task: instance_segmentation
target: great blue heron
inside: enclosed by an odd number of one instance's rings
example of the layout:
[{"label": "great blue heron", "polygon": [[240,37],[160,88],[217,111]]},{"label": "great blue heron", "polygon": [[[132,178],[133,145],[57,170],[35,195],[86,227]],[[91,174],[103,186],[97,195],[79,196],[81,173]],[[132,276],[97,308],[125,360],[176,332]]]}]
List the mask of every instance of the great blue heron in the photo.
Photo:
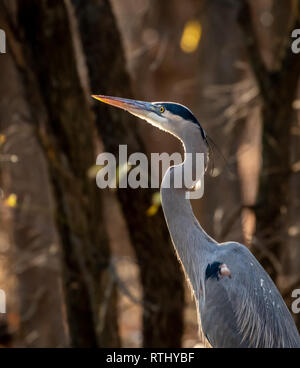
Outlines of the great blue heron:
[{"label": "great blue heron", "polygon": [[[203,153],[208,159],[209,148],[206,134],[197,119],[187,107],[176,103],[158,102],[152,103],[99,95],[93,97],[103,102],[123,109],[157,127],[176,136],[184,144],[185,154],[185,159],[183,163],[169,168],[164,177],[161,190],[162,206],[173,244],[192,288],[201,321],[202,330],[210,343],[213,347],[257,347],[276,348],[300,347],[300,337],[292,317],[279,292],[269,276],[249,250],[244,246],[236,242],[218,243],[207,234],[194,216],[190,201],[185,194],[190,188],[177,188],[174,184],[174,170],[180,170],[184,173],[186,162],[186,153],[194,154]],[[166,179],[170,180],[171,185],[169,189],[163,184]]]}]

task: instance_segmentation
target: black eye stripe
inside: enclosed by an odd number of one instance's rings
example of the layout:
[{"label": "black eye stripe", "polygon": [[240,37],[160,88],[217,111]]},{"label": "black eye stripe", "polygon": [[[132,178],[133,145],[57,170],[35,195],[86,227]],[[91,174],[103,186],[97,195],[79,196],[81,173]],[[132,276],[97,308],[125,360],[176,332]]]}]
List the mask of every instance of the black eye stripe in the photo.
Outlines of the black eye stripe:
[{"label": "black eye stripe", "polygon": [[162,106],[163,107],[175,115],[177,115],[181,117],[186,120],[190,120],[193,123],[199,127],[201,134],[202,138],[206,141],[206,135],[203,129],[197,119],[190,110],[186,107],[180,104],[172,103],[163,103]]}]

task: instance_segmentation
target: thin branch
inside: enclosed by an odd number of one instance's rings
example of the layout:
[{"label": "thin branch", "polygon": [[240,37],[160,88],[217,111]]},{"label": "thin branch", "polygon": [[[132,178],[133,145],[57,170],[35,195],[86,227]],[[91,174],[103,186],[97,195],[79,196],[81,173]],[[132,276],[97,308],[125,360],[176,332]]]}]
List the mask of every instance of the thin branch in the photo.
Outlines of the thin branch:
[{"label": "thin branch", "polygon": [[253,239],[251,243],[251,245],[258,249],[262,254],[264,256],[268,259],[276,271],[277,274],[279,275],[283,273],[283,269],[281,264],[277,257],[264,245],[260,242],[254,239]]},{"label": "thin branch", "polygon": [[299,288],[300,284],[300,276],[294,280],[287,286],[281,291],[281,293],[284,299],[285,298],[291,296],[291,291],[295,290],[293,289]]},{"label": "thin branch", "polygon": [[259,86],[260,91],[264,98],[268,98],[269,94],[270,81],[267,69],[263,60],[257,38],[252,19],[251,11],[250,6],[247,0],[243,0],[241,8],[238,19],[240,26],[244,33],[249,56],[251,65]]},{"label": "thin branch", "polygon": [[157,311],[158,307],[156,305],[148,303],[149,302],[146,303],[142,300],[137,299],[128,289],[124,282],[120,278],[116,269],[113,262],[111,262],[110,265],[109,270],[115,282],[119,288],[119,289],[129,300],[135,304],[143,307],[144,309],[144,313],[149,313],[153,311]]}]

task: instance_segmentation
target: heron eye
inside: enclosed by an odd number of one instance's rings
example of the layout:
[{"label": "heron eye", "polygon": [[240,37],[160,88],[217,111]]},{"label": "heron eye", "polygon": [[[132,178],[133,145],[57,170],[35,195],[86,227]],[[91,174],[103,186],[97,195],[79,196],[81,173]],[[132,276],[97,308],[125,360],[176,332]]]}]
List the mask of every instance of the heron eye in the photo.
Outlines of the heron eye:
[{"label": "heron eye", "polygon": [[163,113],[165,110],[165,108],[161,106],[160,108],[160,112]]}]

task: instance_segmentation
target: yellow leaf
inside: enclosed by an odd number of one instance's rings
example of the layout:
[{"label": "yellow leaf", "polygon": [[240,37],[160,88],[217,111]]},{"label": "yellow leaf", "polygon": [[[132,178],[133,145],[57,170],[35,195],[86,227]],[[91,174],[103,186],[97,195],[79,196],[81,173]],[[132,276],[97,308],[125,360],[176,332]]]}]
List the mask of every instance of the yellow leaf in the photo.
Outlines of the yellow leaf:
[{"label": "yellow leaf", "polygon": [[122,165],[119,165],[117,168],[117,181],[119,184],[121,180],[126,177],[127,173],[131,170],[131,164],[130,166],[127,162]]},{"label": "yellow leaf", "polygon": [[161,205],[161,198],[159,190],[158,192],[155,192],[152,197],[152,205],[148,208],[147,213],[146,211],[147,216],[154,216],[158,211]]},{"label": "yellow leaf", "polygon": [[88,178],[91,179],[95,179],[97,175],[97,173],[104,167],[99,165],[98,165],[94,165],[88,169],[87,174]]},{"label": "yellow leaf", "polygon": [[155,205],[151,205],[153,206],[150,206],[146,213],[149,217],[153,216],[158,212],[159,206]]},{"label": "yellow leaf", "polygon": [[5,205],[8,207],[15,208],[17,205],[17,195],[15,194],[10,194],[10,195],[5,201]]},{"label": "yellow leaf", "polygon": [[195,20],[191,20],[186,23],[183,32],[180,43],[180,46],[183,52],[187,53],[191,53],[195,51],[198,47],[202,34],[202,27],[199,21]]},{"label": "yellow leaf", "polygon": [[155,192],[152,197],[152,201],[153,205],[160,206],[161,204],[161,196],[159,191],[157,192]]},{"label": "yellow leaf", "polygon": [[0,135],[0,145],[4,144],[6,140],[6,136],[1,134]]}]

